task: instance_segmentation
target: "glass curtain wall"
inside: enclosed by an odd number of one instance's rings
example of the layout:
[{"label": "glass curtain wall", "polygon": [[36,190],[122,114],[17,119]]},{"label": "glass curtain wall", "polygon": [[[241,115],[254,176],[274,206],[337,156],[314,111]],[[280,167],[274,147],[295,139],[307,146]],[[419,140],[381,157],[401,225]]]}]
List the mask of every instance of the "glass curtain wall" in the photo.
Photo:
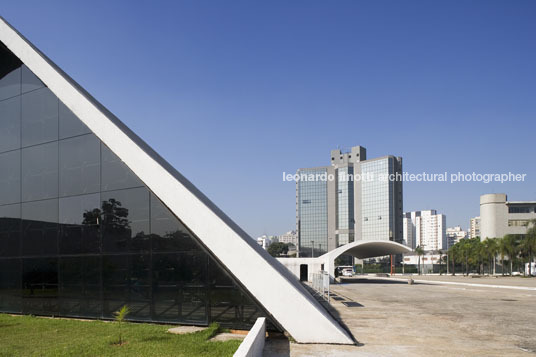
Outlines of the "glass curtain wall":
[{"label": "glass curtain wall", "polygon": [[0,43],[0,312],[98,318],[112,318],[115,311],[126,304],[132,309],[129,319],[203,325],[214,321],[233,328],[249,328],[258,316],[267,316],[263,310],[222,266],[204,248],[197,239],[111,150],[98,139],[41,81]]}]

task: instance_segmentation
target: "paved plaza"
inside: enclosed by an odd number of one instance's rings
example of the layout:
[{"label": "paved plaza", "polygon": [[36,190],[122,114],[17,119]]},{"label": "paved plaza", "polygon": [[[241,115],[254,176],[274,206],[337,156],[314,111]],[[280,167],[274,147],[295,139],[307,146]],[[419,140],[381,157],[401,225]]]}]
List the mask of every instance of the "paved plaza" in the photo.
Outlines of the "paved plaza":
[{"label": "paved plaza", "polygon": [[[376,277],[361,277],[349,279],[347,283],[332,286],[333,296],[330,309],[352,333],[358,342],[358,346],[302,345],[268,340],[265,351],[267,356],[391,356],[395,355],[426,356],[527,356],[536,354],[536,279],[516,278],[475,278],[465,277],[413,276],[417,283],[409,285],[406,277],[400,277],[396,280]],[[493,287],[500,286],[520,287],[524,289]],[[460,284],[440,284],[441,281]]]}]

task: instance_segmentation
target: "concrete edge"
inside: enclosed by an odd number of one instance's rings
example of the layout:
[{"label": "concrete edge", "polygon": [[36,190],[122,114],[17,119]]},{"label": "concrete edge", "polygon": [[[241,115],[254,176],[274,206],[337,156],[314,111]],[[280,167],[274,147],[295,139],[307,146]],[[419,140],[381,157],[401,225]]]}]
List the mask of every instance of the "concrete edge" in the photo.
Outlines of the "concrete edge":
[{"label": "concrete edge", "polygon": [[266,328],[266,319],[263,317],[259,317],[256,321],[252,328],[247,335],[240,345],[238,349],[234,354],[233,357],[262,357],[265,342]]}]

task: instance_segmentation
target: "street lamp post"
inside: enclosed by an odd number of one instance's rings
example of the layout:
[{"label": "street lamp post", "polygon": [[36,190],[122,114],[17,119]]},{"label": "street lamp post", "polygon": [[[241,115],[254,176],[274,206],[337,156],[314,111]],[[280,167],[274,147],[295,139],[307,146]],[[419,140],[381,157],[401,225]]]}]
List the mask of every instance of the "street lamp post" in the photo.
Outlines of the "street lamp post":
[{"label": "street lamp post", "polygon": [[314,257],[314,241],[311,241],[312,245],[312,249],[311,247],[312,251],[310,252],[312,252],[311,257],[315,258]]}]

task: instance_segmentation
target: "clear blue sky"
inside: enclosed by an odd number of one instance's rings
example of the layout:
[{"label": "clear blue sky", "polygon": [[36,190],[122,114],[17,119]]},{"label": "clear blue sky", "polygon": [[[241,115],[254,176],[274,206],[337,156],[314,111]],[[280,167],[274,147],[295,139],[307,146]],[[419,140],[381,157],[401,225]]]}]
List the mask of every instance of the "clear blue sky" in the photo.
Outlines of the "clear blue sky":
[{"label": "clear blue sky", "polygon": [[163,2],[135,1],[22,1],[4,3],[0,14],[176,167],[251,235],[278,234],[295,227],[295,185],[281,180],[282,172],[293,172],[300,167],[328,165],[330,149],[364,145],[370,158],[390,154],[403,156],[405,172],[501,172],[514,171],[528,174],[526,183],[486,184],[405,183],[404,188],[404,211],[434,208],[446,214],[448,226],[460,224],[466,229],[470,217],[479,214],[479,196],[484,193],[506,192],[512,200],[536,200],[535,134],[536,128],[536,1],[528,1],[244,1],[176,1]]}]

